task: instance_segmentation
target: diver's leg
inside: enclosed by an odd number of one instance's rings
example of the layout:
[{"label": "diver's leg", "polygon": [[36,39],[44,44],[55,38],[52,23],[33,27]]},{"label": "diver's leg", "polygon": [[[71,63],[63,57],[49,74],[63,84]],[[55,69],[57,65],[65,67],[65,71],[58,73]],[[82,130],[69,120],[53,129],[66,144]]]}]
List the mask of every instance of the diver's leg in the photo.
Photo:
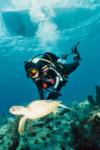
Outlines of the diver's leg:
[{"label": "diver's leg", "polygon": [[73,59],[73,63],[67,64],[65,64],[63,65],[64,69],[63,67],[64,71],[64,74],[67,74],[68,75],[77,69],[78,65],[79,67],[80,57],[79,56],[75,56]]}]

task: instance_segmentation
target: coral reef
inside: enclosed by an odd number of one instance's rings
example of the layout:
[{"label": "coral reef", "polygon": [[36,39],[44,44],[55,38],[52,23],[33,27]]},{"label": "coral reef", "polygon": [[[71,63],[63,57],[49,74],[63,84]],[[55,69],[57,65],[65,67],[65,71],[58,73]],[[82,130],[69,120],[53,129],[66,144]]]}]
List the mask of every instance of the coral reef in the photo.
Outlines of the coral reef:
[{"label": "coral reef", "polygon": [[1,126],[0,129],[0,150],[5,150],[3,149],[8,150],[16,150],[17,145],[18,147],[19,136],[17,130],[17,128],[19,120],[18,118],[15,119],[11,117],[7,120],[7,124]]},{"label": "coral reef", "polygon": [[99,105],[100,99],[100,89],[97,85],[96,88],[96,98],[95,102],[93,96],[92,98],[92,103],[90,99],[88,99],[80,103],[74,103],[71,108],[72,108],[72,111],[67,111],[69,110],[60,107],[58,112],[55,116],[52,114],[40,119],[32,121],[33,120],[27,120],[27,122],[25,126],[25,130],[22,135],[19,135],[18,130],[18,125],[20,117],[10,117],[6,124],[0,126],[0,150],[52,150],[100,150],[100,109]]}]

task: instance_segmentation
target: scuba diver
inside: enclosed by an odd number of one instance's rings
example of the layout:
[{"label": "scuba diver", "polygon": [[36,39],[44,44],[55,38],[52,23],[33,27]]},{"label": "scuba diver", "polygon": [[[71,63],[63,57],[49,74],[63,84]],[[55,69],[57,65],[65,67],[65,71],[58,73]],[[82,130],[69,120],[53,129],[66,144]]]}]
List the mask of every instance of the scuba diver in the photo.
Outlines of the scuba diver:
[{"label": "scuba diver", "polygon": [[[40,99],[57,99],[61,95],[60,91],[62,88],[68,81],[68,75],[74,71],[79,66],[80,60],[81,60],[80,55],[78,51],[78,46],[80,43],[79,41],[73,48],[72,46],[71,53],[69,54],[64,54],[62,57],[62,59],[54,54],[50,52],[46,52],[46,53],[41,55],[41,54],[34,57],[30,60],[25,62],[25,69],[27,77],[33,80],[33,81],[36,85],[40,96]],[[69,64],[65,63],[65,61],[69,55],[73,55],[73,62]],[[47,97],[45,98],[45,89],[49,93]],[[41,56],[43,57],[40,57]]]}]

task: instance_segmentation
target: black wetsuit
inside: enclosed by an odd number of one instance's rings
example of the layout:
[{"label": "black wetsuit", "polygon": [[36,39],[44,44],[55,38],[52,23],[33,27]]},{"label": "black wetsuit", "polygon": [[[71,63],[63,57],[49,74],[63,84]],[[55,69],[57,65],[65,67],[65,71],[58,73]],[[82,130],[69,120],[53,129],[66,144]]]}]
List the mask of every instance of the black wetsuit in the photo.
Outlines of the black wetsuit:
[{"label": "black wetsuit", "polygon": [[[74,54],[73,58],[73,62],[69,64],[64,64],[57,62],[59,58],[55,55],[51,53],[45,53],[43,57],[41,58],[44,59],[48,60],[54,64],[53,66],[51,63],[44,61],[40,59],[35,65],[34,62],[28,62],[29,64],[28,66],[26,63],[25,67],[26,73],[27,71],[30,67],[33,68],[35,67],[38,68],[39,72],[39,76],[35,78],[32,78],[33,82],[37,85],[38,91],[39,91],[40,99],[45,99],[44,94],[44,89],[47,89],[51,87],[53,87],[53,91],[49,92],[49,93],[46,99],[57,99],[60,95],[60,93],[59,93],[61,89],[65,84],[67,81],[68,75],[74,71],[79,65],[80,60],[80,56],[79,53],[75,54]],[[48,67],[47,73],[45,75],[44,71],[44,68],[45,66]],[[54,82],[52,85],[51,82],[48,82],[49,79],[53,79],[54,81]],[[47,84],[47,87],[45,88],[43,86],[43,84]]]},{"label": "black wetsuit", "polygon": [[63,80],[61,81],[59,81],[59,83],[57,87],[54,89],[59,92],[57,93],[59,94],[53,94],[52,92],[50,93],[49,94],[47,98],[48,99],[53,99],[51,98],[56,99],[60,96],[60,93],[59,93],[63,86],[67,83],[68,77],[68,75],[72,73],[72,72],[76,70],[79,65],[80,60],[80,56],[78,52],[77,54],[75,54],[73,58],[73,62],[69,64],[65,63],[67,64],[57,63],[56,67],[57,65],[57,70],[61,75],[63,78]]}]

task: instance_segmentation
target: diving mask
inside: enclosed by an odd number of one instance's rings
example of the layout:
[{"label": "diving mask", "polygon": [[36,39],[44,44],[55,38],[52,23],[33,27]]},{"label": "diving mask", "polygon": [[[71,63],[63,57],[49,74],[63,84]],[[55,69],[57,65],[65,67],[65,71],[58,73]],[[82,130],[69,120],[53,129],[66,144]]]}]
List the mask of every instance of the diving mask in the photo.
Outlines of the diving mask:
[{"label": "diving mask", "polygon": [[37,69],[33,69],[29,72],[29,76],[32,77],[36,76],[36,75],[38,71]]}]

